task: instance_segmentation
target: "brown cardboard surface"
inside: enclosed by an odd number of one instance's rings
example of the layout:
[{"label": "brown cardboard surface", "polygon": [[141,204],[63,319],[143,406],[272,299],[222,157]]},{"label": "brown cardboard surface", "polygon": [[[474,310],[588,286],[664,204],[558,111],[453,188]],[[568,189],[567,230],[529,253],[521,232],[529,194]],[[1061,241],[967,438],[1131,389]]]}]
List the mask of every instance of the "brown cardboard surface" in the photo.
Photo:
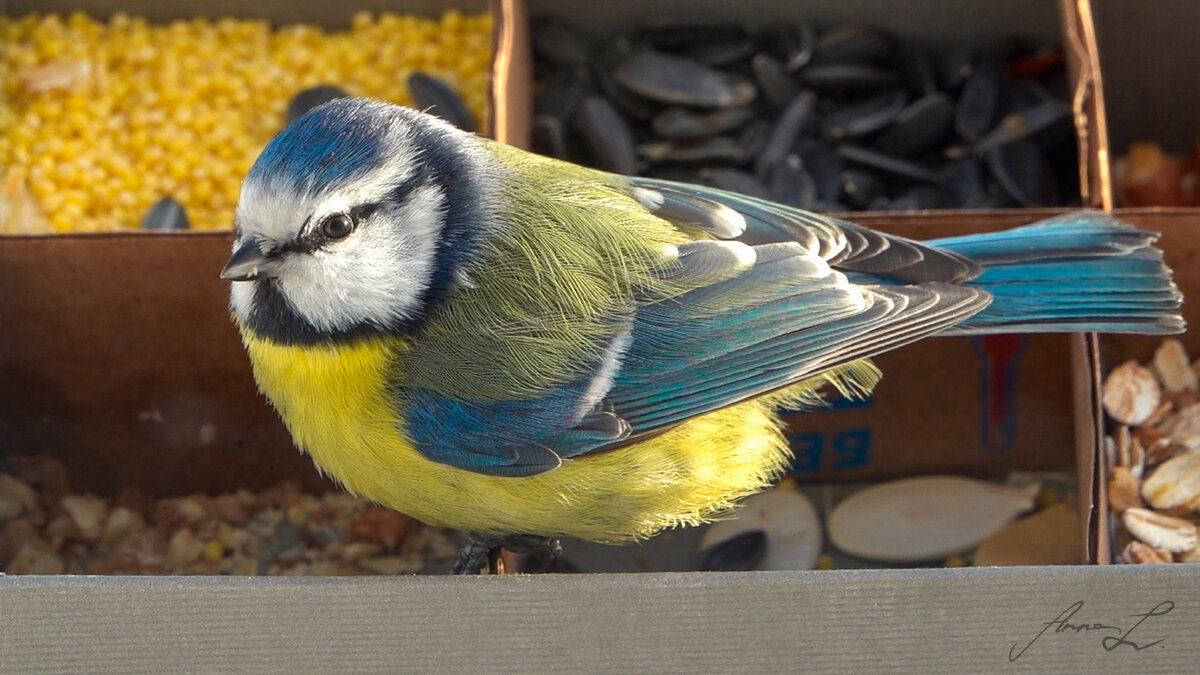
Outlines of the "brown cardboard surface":
[{"label": "brown cardboard surface", "polygon": [[1097,564],[1100,560],[1100,550],[1106,543],[1107,532],[1100,530],[1099,512],[1102,499],[1106,497],[1101,486],[1096,451],[1099,445],[1100,400],[1094,386],[1093,364],[1097,361],[1097,335],[1092,333],[1071,335],[1071,359],[1072,389],[1074,397],[1073,417],[1075,433],[1077,495],[1083,545],[1082,562],[1086,564]]},{"label": "brown cardboard surface", "polygon": [[848,22],[886,27],[903,39],[917,39],[936,46],[977,45],[990,38],[1018,35],[1049,41],[1061,40],[1058,0],[1010,0],[981,2],[976,0],[842,0],[833,3],[826,0],[740,0],[736,2],[720,0],[609,0],[603,3],[587,0],[525,0],[531,16],[555,15],[594,33],[611,33],[649,18],[669,18],[687,22],[740,22],[756,26],[767,26],[784,21],[808,21],[819,27]]},{"label": "brown cardboard surface", "polygon": [[523,148],[529,147],[530,123],[533,101],[529,93],[532,89],[532,53],[528,22],[522,19],[525,15],[523,0],[491,0],[495,51],[492,67],[491,101],[504,101],[505,105],[491,105],[490,112],[492,119],[489,128],[493,130],[493,137],[500,142]]},{"label": "brown cardboard surface", "polygon": [[126,233],[47,237],[0,237],[0,366],[0,434],[5,452],[21,453],[52,452],[67,462],[75,489],[111,493],[125,485],[138,485],[154,493],[169,494],[192,491],[227,491],[240,485],[263,488],[285,477],[301,477],[309,488],[322,487],[310,462],[293,450],[287,433],[257,393],[246,357],[227,313],[228,284],[217,277],[233,238],[229,233]]}]

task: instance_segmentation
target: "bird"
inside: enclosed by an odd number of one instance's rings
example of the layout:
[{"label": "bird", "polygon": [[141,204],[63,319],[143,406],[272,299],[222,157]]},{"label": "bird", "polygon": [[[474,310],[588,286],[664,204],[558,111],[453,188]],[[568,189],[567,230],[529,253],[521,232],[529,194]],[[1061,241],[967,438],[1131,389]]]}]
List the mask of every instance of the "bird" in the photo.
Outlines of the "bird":
[{"label": "bird", "polygon": [[266,145],[243,181],[234,215],[235,243],[220,277],[231,281],[230,310],[260,388],[300,449],[345,490],[428,523],[471,533],[452,571],[479,573],[499,547],[555,553],[561,536],[615,544],[644,539],[664,529],[712,521],[780,478],[791,456],[776,410],[819,405],[828,392],[864,397],[881,376],[869,358],[930,336],[1079,331],[1167,334],[1183,331],[1182,300],[1151,234],[1098,211],[1081,210],[1007,231],[918,242],[827,216],[709,187],[607,173],[505,146],[409,108],[362,98],[339,98],[313,109],[284,128]]}]

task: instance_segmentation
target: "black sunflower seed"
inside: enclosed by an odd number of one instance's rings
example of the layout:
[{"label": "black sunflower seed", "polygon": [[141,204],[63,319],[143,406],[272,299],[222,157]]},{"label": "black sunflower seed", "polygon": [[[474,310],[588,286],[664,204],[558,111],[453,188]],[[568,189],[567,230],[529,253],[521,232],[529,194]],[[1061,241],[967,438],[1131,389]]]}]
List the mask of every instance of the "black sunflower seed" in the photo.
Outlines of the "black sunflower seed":
[{"label": "black sunflower seed", "polygon": [[188,230],[190,226],[184,207],[171,196],[164,196],[152,205],[143,217],[140,227],[145,230]]},{"label": "black sunflower seed", "polygon": [[407,85],[415,107],[441,118],[465,131],[474,132],[477,128],[473,115],[461,97],[443,80],[422,72],[414,72],[408,78]]},{"label": "black sunflower seed", "polygon": [[629,91],[649,99],[669,104],[688,105],[700,107],[722,107],[744,105],[754,99],[756,91],[751,83],[731,77],[695,61],[647,49],[640,49],[618,63],[613,73],[614,79]]},{"label": "black sunflower seed", "polygon": [[637,171],[637,162],[632,133],[626,121],[609,101],[599,96],[592,95],[585,98],[575,117],[575,127],[586,144],[599,168],[616,173],[631,175]]}]

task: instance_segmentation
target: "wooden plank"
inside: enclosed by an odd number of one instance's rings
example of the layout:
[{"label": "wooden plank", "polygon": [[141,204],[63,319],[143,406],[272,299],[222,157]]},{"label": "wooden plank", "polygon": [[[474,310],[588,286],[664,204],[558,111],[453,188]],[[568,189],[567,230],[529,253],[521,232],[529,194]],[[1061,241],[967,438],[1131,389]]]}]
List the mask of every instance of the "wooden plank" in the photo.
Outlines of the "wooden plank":
[{"label": "wooden plank", "polygon": [[878,571],[399,578],[30,577],[0,578],[0,671],[223,671],[510,671],[533,672],[827,671],[1076,672],[1193,672],[1200,649],[1200,576],[1193,565]]}]

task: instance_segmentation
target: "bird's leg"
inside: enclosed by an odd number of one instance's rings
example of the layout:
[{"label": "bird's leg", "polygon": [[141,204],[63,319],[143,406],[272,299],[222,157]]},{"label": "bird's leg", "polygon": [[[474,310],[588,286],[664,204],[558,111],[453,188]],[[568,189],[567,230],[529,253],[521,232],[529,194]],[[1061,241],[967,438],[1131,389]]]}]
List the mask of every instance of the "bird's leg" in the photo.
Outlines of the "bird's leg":
[{"label": "bird's leg", "polygon": [[533,535],[514,535],[504,539],[503,547],[515,553],[523,553],[531,555],[539,561],[544,567],[548,568],[563,554],[560,539]]},{"label": "bird's leg", "polygon": [[450,574],[479,574],[488,564],[493,553],[501,548],[505,548],[516,553],[530,553],[550,562],[561,555],[562,549],[559,539],[534,535],[509,535],[505,536],[472,534],[468,542],[459,552]]},{"label": "bird's leg", "polygon": [[500,537],[472,534],[467,544],[459,550],[453,566],[450,573],[456,575],[473,574],[480,574],[488,564],[492,551],[500,546]]}]

